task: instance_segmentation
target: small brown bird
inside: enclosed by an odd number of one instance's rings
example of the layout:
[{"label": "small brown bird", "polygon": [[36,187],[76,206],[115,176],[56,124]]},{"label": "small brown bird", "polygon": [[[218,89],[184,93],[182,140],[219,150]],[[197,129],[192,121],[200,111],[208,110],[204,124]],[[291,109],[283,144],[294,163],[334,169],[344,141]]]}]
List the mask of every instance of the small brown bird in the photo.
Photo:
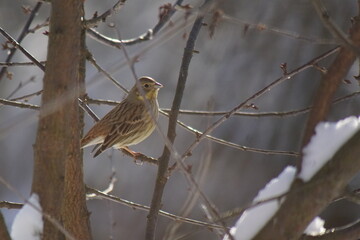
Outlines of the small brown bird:
[{"label": "small brown bird", "polygon": [[82,148],[93,145],[98,145],[92,150],[95,151],[94,157],[98,156],[103,151],[111,147],[124,149],[135,157],[137,153],[130,150],[127,146],[136,144],[147,138],[153,131],[156,125],[155,121],[157,120],[159,111],[158,101],[157,100],[158,92],[162,85],[149,77],[145,76],[140,78],[138,83],[141,91],[136,83],[132,89],[131,89],[127,97],[119,104],[108,113],[92,127],[86,135],[82,138],[81,143]]}]

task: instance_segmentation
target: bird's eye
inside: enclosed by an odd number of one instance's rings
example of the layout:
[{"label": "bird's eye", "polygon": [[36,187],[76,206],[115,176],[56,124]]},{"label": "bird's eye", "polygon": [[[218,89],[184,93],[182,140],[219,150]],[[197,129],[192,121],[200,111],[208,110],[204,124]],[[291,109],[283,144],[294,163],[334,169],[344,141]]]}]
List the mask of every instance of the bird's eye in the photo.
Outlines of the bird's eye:
[{"label": "bird's eye", "polygon": [[151,86],[148,84],[144,84],[144,86],[143,84],[144,88],[149,88]]}]

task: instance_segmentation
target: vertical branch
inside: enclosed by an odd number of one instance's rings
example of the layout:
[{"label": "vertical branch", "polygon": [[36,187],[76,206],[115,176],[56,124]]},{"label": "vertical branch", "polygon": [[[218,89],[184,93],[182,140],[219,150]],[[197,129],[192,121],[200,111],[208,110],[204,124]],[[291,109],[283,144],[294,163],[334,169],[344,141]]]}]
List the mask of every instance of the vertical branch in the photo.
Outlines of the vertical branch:
[{"label": "vertical branch", "polygon": [[[316,125],[320,122],[324,121],[330,109],[333,97],[341,82],[345,77],[356,58],[356,53],[350,49],[343,45],[338,55],[330,67],[327,72],[322,78],[321,83],[317,91],[313,106],[311,109],[309,117],[304,134],[303,142],[303,146],[307,145],[311,138],[314,133]],[[356,47],[360,47],[360,23],[358,17],[354,17],[354,24],[350,30],[351,40]],[[298,171],[300,173],[302,162],[300,158],[297,165]]]},{"label": "vertical branch", "polygon": [[[203,16],[199,15],[195,21],[186,44],[180,69],[176,91],[171,110],[169,119],[169,123],[167,136],[172,145],[174,141],[176,136],[176,127],[177,119],[186,83],[188,72],[189,65],[192,58],[194,48],[196,39],[198,35],[202,25]],[[159,165],[156,182],[150,209],[147,222],[146,231],[146,238],[144,239],[150,240],[154,239],[155,235],[155,229],[158,215],[161,205],[161,201],[164,189],[167,182],[167,172],[170,158],[171,154],[170,150],[165,146],[162,155],[159,159]]]},{"label": "vertical branch", "polygon": [[[85,202],[85,189],[83,183],[82,163],[79,137],[80,128],[78,98],[80,90],[80,77],[85,76],[79,70],[83,65],[84,57],[81,51],[84,39],[81,19],[83,12],[83,0],[53,0],[50,21],[50,27],[47,62],[43,84],[43,90],[38,129],[34,152],[34,173],[32,187],[32,191],[38,194],[43,211],[64,225],[76,239],[91,239],[88,217]],[[42,239],[47,240],[65,239],[63,234],[45,218]]]}]

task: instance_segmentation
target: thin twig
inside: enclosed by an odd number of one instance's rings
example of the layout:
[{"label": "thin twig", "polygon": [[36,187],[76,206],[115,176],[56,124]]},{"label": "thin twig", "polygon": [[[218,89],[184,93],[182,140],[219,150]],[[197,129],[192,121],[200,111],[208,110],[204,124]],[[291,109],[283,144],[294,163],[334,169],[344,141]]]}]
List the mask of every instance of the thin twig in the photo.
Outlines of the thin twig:
[{"label": "thin twig", "polygon": [[[266,154],[279,155],[295,156],[299,156],[299,153],[288,151],[278,151],[262,149],[244,146],[240,145],[218,138],[209,135],[205,137],[222,145],[228,146],[237,149],[244,151],[251,152]],[[0,104],[5,105],[28,109],[39,110],[40,106],[32,104],[21,102],[11,100],[1,99],[0,97]],[[136,158],[136,160],[147,162],[154,165],[158,165],[158,159],[154,158],[139,153],[139,154]],[[198,136],[202,134],[202,132],[191,127],[178,120],[176,121],[180,126]],[[80,105],[88,114],[91,117],[97,122],[98,117],[96,117],[91,109],[85,104],[80,102],[82,100],[78,100]],[[128,154],[126,151],[123,153]],[[86,98],[84,102],[87,102]],[[165,116],[168,116],[167,112]]]},{"label": "thin twig", "polygon": [[[42,2],[40,1],[39,0],[31,12],[28,19],[23,28],[21,33],[16,42],[17,44],[17,45],[22,42],[22,41],[29,32],[30,31],[28,31],[31,24],[37,13],[41,7],[42,6]],[[7,63],[9,63],[11,60],[14,54],[15,54],[16,48],[12,48],[10,51],[10,52],[5,61]],[[0,82],[2,78],[7,69],[7,67],[3,67],[0,71]],[[8,38],[7,38],[9,41],[13,43],[13,41]],[[0,29],[3,31],[1,27]]]},{"label": "thin twig", "polygon": [[0,33],[14,45],[14,47],[18,48],[21,52],[33,62],[43,71],[45,71],[45,67],[36,59],[13,38],[4,30],[0,26]]},{"label": "thin twig", "polygon": [[109,9],[99,16],[96,16],[91,19],[87,20],[84,21],[84,23],[85,27],[89,28],[94,27],[99,23],[101,22],[105,22],[106,18],[110,17],[113,14],[121,10],[121,9],[125,4],[126,0],[119,0],[113,7]]},{"label": "thin twig", "polygon": [[127,93],[130,92],[117,81],[107,72],[99,65],[97,63],[95,59],[91,53],[91,52],[87,50],[86,59],[93,64],[98,71],[104,74],[107,78],[111,80],[114,84],[125,92]]},{"label": "thin twig", "polygon": [[27,100],[31,97],[40,95],[41,93],[42,95],[43,90],[39,90],[39,91],[29,94],[19,97],[11,99],[11,101],[16,101],[25,99]]},{"label": "thin twig", "polygon": [[[212,160],[213,155],[212,154],[212,142],[208,141],[199,162],[199,165],[196,170],[194,174],[200,186],[202,186],[206,180]],[[180,215],[184,216],[188,216],[197,204],[199,197],[199,193],[191,185],[187,195],[187,198],[183,201],[181,209],[178,211]],[[181,222],[174,222],[167,226],[163,239],[175,239],[175,234],[176,232],[182,224]]]},{"label": "thin twig", "polygon": [[5,98],[8,99],[12,97],[14,95],[21,89],[27,85],[32,82],[34,82],[35,77],[33,76],[31,77],[30,78],[30,79],[24,82],[20,82],[16,88]]},{"label": "thin twig", "polygon": [[[253,117],[259,118],[260,117],[276,117],[295,116],[309,112],[311,110],[312,106],[304,108],[295,110],[280,112],[236,112],[233,114],[234,116]],[[180,109],[179,114],[189,115],[202,116],[220,116],[229,112],[227,111],[212,111],[190,110]],[[105,105],[115,106],[121,102],[117,101],[100,99],[87,98],[87,99],[87,103],[92,104],[107,104]],[[336,104],[351,98],[360,95],[360,90],[356,92],[352,93],[336,99],[331,103]],[[161,112],[164,116],[168,116],[172,109],[165,108],[161,108]]]},{"label": "thin twig", "polygon": [[11,202],[7,201],[0,201],[0,208],[15,209],[20,209],[22,208],[24,204]]},{"label": "thin twig", "polygon": [[[209,135],[205,137],[222,145],[228,146],[237,149],[244,151],[264,154],[281,155],[294,156],[296,157],[300,155],[299,153],[288,151],[279,151],[262,149],[244,146],[240,145],[218,138]],[[32,104],[21,102],[11,100],[1,99],[0,97],[0,104],[5,105],[28,109],[39,110],[40,106]],[[154,165],[158,165],[158,159],[154,158],[139,153],[135,160],[141,160],[139,161],[147,162]],[[178,120],[177,119],[177,124],[178,124],[185,129],[190,132],[197,136],[202,134],[202,132],[194,128],[189,126]],[[94,121],[98,121],[95,119],[99,119],[87,105],[81,102],[83,100],[78,100],[80,105],[88,114],[88,115],[94,119]],[[166,113],[163,115],[168,116],[168,114]],[[128,155],[127,151],[123,152]],[[85,102],[87,103],[87,99],[85,98]]]},{"label": "thin twig", "polygon": [[151,40],[161,29],[169,20],[176,11],[176,10],[175,6],[180,5],[182,4],[183,0],[177,0],[174,4],[172,8],[161,17],[156,25],[152,29],[148,29],[146,32],[135,38],[124,40],[120,40],[108,37],[103,35],[95,30],[91,28],[87,29],[87,33],[94,39],[107,45],[114,47],[119,48],[123,45],[132,45],[145,41]]},{"label": "thin twig", "polygon": [[0,105],[7,105],[21,108],[25,108],[30,109],[38,110],[41,108],[37,105],[35,105],[27,103],[19,102],[3,99],[0,98]]},{"label": "thin twig", "polygon": [[287,37],[299,40],[316,44],[320,44],[331,45],[337,44],[339,43],[331,39],[321,39],[310,37],[303,36],[297,33],[284,30],[270,26],[265,25],[267,24],[259,23],[253,23],[246,21],[230,16],[226,14],[223,14],[220,18],[230,22],[243,25],[246,30],[250,29],[254,29],[258,31],[266,31],[281,35]]},{"label": "thin twig", "polygon": [[316,58],[290,72],[290,73],[286,74],[268,85],[251,96],[228,112],[216,121],[200,135],[194,141],[182,155],[182,161],[184,161],[187,157],[191,155],[192,152],[203,139],[215,129],[228,119],[235,113],[237,112],[245,106],[251,101],[261,96],[267,92],[272,88],[277,85],[285,81],[291,79],[295,75],[304,70],[311,67],[318,62],[323,59],[333,54],[338,51],[341,47],[337,47],[330,50]]},{"label": "thin twig", "polygon": [[[106,199],[132,208],[147,211],[149,211],[150,207],[119,198],[109,194],[106,194],[95,189],[86,186],[86,190],[88,194],[92,194],[91,198],[95,198]],[[223,227],[215,224],[209,223],[208,223],[188,218],[179,216],[160,210],[159,215],[166,217],[175,221],[179,221],[195,225],[209,228],[214,229],[218,229]]]},{"label": "thin twig", "polygon": [[40,29],[44,27],[48,27],[49,25],[49,17],[42,23],[38,24],[34,27],[28,30],[29,33],[34,33]]},{"label": "thin twig", "polygon": [[360,49],[356,46],[353,44],[352,40],[347,37],[346,34],[341,31],[331,19],[326,9],[321,0],[313,0],[311,1],[318,15],[322,21],[324,25],[332,35],[336,39],[338,40],[340,44],[345,46],[349,48],[356,53],[357,56],[360,56]]},{"label": "thin twig", "polygon": [[[158,41],[152,41],[139,51],[131,58],[134,59],[138,59],[146,53],[155,47],[165,43],[174,37],[183,29],[184,29],[191,25],[196,16],[192,15],[187,17],[185,21],[173,23],[172,27],[171,28],[167,28],[167,31],[165,31],[160,35],[159,33],[157,40]],[[112,70],[113,74],[120,70],[124,67],[128,65],[128,61],[126,60],[118,64],[116,64],[116,67]]]},{"label": "thin twig", "polygon": [[[26,66],[37,65],[33,62],[0,62],[0,66],[4,66],[8,67],[13,66]],[[45,65],[46,61],[41,61],[39,62],[43,65]]]},{"label": "thin twig", "polygon": [[[210,135],[206,135],[205,137],[210,140],[220,144],[223,145],[231,147],[239,150],[258,153],[267,154],[281,155],[294,156],[299,156],[299,153],[290,151],[278,151],[262,149],[249,147],[236,144],[216,137]],[[203,134],[204,133],[192,127],[187,125],[179,120],[177,120],[177,124],[179,125],[188,131],[192,133],[197,137]],[[176,162],[171,168],[169,169],[172,169],[176,166]],[[168,114],[166,113],[162,113],[166,116],[168,116]]]}]

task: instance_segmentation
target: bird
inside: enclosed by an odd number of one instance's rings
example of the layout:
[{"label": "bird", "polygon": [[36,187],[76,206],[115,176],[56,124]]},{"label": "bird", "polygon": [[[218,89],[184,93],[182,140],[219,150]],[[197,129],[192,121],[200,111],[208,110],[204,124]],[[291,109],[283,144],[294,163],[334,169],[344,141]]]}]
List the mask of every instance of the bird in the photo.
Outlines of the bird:
[{"label": "bird", "polygon": [[126,98],[122,101],[94,125],[81,140],[81,149],[92,145],[96,145],[92,151],[96,151],[93,157],[97,156],[107,149],[113,147],[117,149],[122,149],[128,152],[135,158],[139,153],[133,151],[128,148],[128,146],[137,144],[144,140],[152,133],[155,128],[159,113],[159,105],[157,100],[159,89],[164,86],[152,78],[147,76],[144,76],[139,78],[137,82],[132,88]]}]

